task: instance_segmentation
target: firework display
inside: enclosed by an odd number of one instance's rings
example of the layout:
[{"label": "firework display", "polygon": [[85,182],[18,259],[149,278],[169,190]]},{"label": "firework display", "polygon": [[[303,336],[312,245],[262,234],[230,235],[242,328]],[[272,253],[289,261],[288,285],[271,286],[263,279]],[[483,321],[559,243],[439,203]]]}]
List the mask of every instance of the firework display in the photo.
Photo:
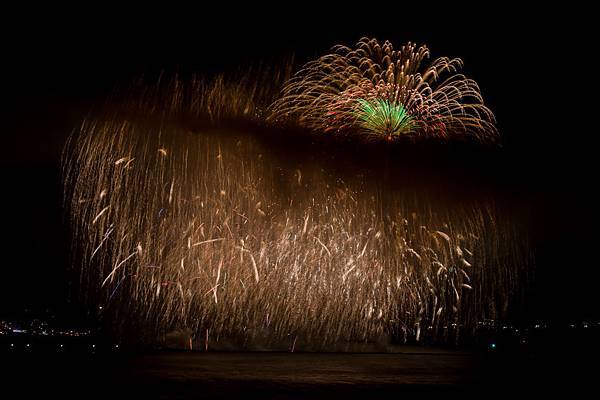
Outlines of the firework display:
[{"label": "firework display", "polygon": [[[455,73],[461,61],[442,58],[420,70],[428,51],[410,44],[395,52],[390,44],[363,39],[355,50],[344,47],[307,65],[288,81],[289,71],[263,73],[260,79],[168,81],[130,97],[124,110],[107,111],[85,121],[66,146],[64,161],[65,194],[81,271],[81,287],[89,301],[102,305],[118,335],[136,325],[136,335],[152,337],[176,330],[190,331],[192,337],[236,338],[247,344],[256,341],[322,347],[342,342],[363,342],[392,337],[401,340],[443,337],[452,329],[471,330],[481,319],[502,317],[521,282],[528,259],[526,241],[490,200],[448,207],[436,206],[424,196],[404,190],[391,190],[362,176],[346,181],[315,165],[282,163],[268,144],[243,129],[220,126],[228,118],[262,122],[262,128],[285,119],[321,131],[353,130],[365,134],[392,137],[407,135],[442,137],[464,134],[491,141],[496,135],[491,112],[483,105],[476,83]],[[210,127],[190,129],[172,121],[182,114],[211,121]],[[277,84],[267,85],[268,79],[283,83],[283,93],[276,101]],[[142,113],[143,118],[132,117],[131,110]],[[439,81],[444,72],[451,77]]]},{"label": "firework display", "polygon": [[135,318],[147,321],[153,333],[181,328],[224,336],[229,335],[281,339],[291,335],[314,345],[326,345],[332,342],[370,340],[389,335],[405,337],[438,334],[453,324],[472,326],[479,319],[499,316],[518,281],[523,261],[514,246],[511,227],[498,221],[492,207],[485,206],[439,211],[399,193],[385,196],[356,184],[331,183],[318,172],[295,170],[283,174],[260,146],[251,140],[170,130],[156,130],[119,121],[85,124],[83,135],[77,145],[78,152],[68,176],[72,186],[71,204],[77,242],[83,246],[83,286],[99,295],[99,302],[118,311],[120,322]]},{"label": "firework display", "polygon": [[483,142],[496,142],[498,135],[493,114],[485,105],[477,83],[457,72],[462,66],[462,60],[441,57],[426,65],[429,51],[425,46],[419,47],[412,43],[405,44],[397,50],[387,41],[381,44],[375,39],[362,38],[353,49],[342,45],[334,47],[333,52],[308,63],[284,86],[282,96],[272,105],[270,117],[272,121],[295,123],[322,132],[355,132],[365,135],[392,139],[404,136],[438,138],[470,137]]}]

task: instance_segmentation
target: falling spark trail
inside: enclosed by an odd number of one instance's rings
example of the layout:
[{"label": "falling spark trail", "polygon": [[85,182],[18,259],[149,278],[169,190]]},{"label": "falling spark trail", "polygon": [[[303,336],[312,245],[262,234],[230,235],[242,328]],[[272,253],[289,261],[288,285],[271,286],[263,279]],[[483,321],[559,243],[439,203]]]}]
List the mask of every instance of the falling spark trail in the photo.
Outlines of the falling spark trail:
[{"label": "falling spark trail", "polygon": [[92,222],[92,224],[96,224],[96,223],[99,219],[110,207],[111,206],[107,206],[99,212],[96,216]]},{"label": "falling spark trail", "polygon": [[194,247],[199,246],[203,244],[205,244],[217,242],[225,240],[224,238],[218,238],[214,239],[206,240],[192,244],[191,247]]},{"label": "falling spark trail", "polygon": [[104,281],[102,282],[101,287],[104,287],[108,280],[112,278],[118,269],[123,265],[131,258],[137,253],[135,252],[133,252],[127,257],[114,267],[110,274],[106,277]]},{"label": "falling spark trail", "polygon": [[92,253],[90,257],[90,261],[92,259],[109,237],[111,233],[112,233],[114,229],[112,228],[108,230],[108,231],[98,246]]},{"label": "falling spark trail", "polygon": [[331,253],[327,247],[319,238],[315,236],[315,238],[317,241],[327,253],[331,258]]}]

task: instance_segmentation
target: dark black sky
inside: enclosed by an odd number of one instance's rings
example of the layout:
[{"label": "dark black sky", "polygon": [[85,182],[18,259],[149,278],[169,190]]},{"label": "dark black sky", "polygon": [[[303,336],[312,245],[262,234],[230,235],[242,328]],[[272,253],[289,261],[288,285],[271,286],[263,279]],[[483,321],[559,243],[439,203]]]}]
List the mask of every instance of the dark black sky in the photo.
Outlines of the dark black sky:
[{"label": "dark black sky", "polygon": [[479,83],[487,103],[495,111],[504,142],[502,157],[506,172],[503,178],[525,193],[532,206],[537,238],[538,279],[530,293],[531,315],[563,319],[597,316],[595,295],[598,277],[594,233],[597,226],[595,156],[592,102],[584,95],[595,85],[594,68],[590,63],[596,47],[587,47],[591,26],[586,9],[555,9],[509,4],[497,9],[455,4],[443,10],[422,2],[414,7],[379,4],[317,6],[298,3],[285,10],[283,5],[263,7],[228,5],[222,8],[130,10],[35,10],[5,15],[0,39],[2,116],[1,125],[3,144],[0,160],[2,231],[0,245],[0,312],[12,312],[26,307],[63,309],[68,300],[68,235],[62,223],[58,160],[65,139],[92,106],[102,100],[112,89],[144,73],[155,73],[160,70],[209,71],[237,70],[249,61],[278,58],[294,52],[300,62],[321,54],[336,43],[352,44],[362,36],[373,36],[399,43],[407,41],[428,44],[433,56],[459,56],[465,61],[465,72]]}]

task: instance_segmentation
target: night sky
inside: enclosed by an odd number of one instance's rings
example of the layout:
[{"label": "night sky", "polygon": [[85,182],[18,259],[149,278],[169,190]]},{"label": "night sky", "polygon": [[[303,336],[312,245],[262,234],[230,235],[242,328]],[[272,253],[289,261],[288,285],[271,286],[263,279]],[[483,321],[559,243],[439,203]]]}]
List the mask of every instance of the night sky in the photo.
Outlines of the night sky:
[{"label": "night sky", "polygon": [[238,70],[248,62],[282,58],[294,53],[297,62],[305,62],[327,51],[335,43],[353,44],[362,36],[372,36],[399,44],[410,41],[428,45],[433,56],[460,56],[465,63],[465,73],[479,83],[487,105],[495,112],[503,141],[500,165],[495,172],[497,181],[518,192],[531,207],[537,264],[537,280],[528,292],[525,313],[529,318],[567,320],[598,317],[595,294],[599,275],[596,255],[597,217],[595,151],[592,141],[597,126],[589,122],[593,104],[584,96],[596,79],[590,60],[585,20],[574,30],[566,25],[571,16],[564,10],[523,9],[506,5],[504,10],[464,9],[428,11],[374,6],[369,8],[288,10],[269,15],[267,10],[212,10],[153,10],[152,16],[136,12],[88,10],[75,17],[55,11],[4,16],[11,21],[2,27],[0,74],[3,104],[0,122],[3,144],[0,159],[0,206],[2,222],[0,249],[0,314],[17,315],[26,308],[68,313],[77,308],[71,299],[69,263],[69,232],[63,221],[59,160],[64,141],[88,112],[116,88],[145,73],[151,75],[162,70],[209,73]]}]

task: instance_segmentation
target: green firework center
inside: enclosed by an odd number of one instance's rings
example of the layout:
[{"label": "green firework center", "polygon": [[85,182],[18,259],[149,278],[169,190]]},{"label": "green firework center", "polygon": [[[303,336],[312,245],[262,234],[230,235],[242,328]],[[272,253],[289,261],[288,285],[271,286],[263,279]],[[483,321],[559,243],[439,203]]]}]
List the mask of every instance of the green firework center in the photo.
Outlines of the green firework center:
[{"label": "green firework center", "polygon": [[368,100],[362,99],[358,99],[359,106],[358,113],[358,119],[361,127],[374,134],[389,136],[395,136],[407,134],[414,132],[418,127],[414,117],[410,116],[402,104],[393,102],[383,99],[372,99]]}]

